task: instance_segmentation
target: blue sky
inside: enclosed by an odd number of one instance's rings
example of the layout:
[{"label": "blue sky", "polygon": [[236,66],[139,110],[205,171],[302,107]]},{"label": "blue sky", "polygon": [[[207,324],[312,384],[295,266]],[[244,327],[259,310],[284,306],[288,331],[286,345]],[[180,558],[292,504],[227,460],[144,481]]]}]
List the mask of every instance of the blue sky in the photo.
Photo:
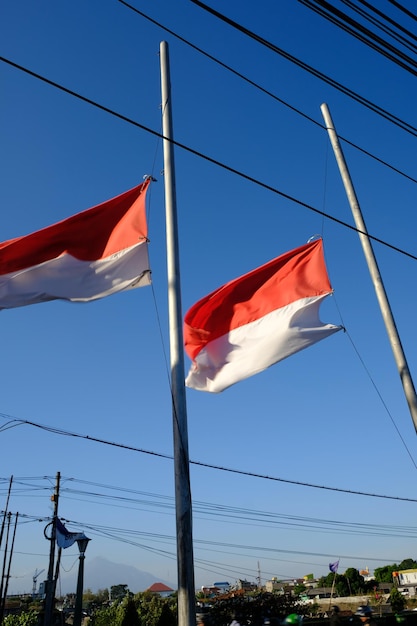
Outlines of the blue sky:
[{"label": "blue sky", "polygon": [[[162,39],[169,43],[175,141],[240,172],[241,176],[177,146],[175,156],[183,311],[219,285],[318,235],[323,235],[327,267],[335,294],[322,305],[322,320],[345,326],[346,330],[216,396],[187,390],[197,587],[220,580],[284,578],[328,574],[328,563],[340,557],[340,567],[373,568],[415,556],[416,436],[357,233],[305,207],[303,203],[353,226],[353,220],[319,108],[326,101],[340,136],[403,173],[398,173],[347,143],[342,144],[370,234],[412,255],[416,253],[416,138],[187,0],[131,3],[143,13],[263,88],[255,87],[116,0],[63,2],[8,0],[1,5],[1,131],[0,240],[23,235],[104,201],[138,184],[147,173],[157,178],[148,195],[150,254],[154,286],[120,294],[85,306],[58,302],[1,312],[0,476],[3,509],[10,475],[15,477],[9,510],[20,514],[10,590],[31,590],[33,572],[47,567],[48,544],[43,535],[57,471],[63,481],[58,513],[72,530],[84,530],[92,538],[86,558],[101,556],[140,568],[176,585],[172,423],[167,360],[168,344],[163,163],[160,139],[154,135],[161,130],[159,48]],[[257,4],[212,0],[209,5],[412,126],[415,117],[416,77],[294,0],[262,0]],[[417,371],[415,311],[416,260],[376,242],[374,248],[412,376]],[[14,67],[10,61],[135,122],[124,121]],[[377,6],[415,33],[415,23],[385,1]],[[44,427],[137,448],[137,452],[48,431]],[[11,418],[41,425],[10,426]],[[65,563],[77,560],[73,551]]]}]

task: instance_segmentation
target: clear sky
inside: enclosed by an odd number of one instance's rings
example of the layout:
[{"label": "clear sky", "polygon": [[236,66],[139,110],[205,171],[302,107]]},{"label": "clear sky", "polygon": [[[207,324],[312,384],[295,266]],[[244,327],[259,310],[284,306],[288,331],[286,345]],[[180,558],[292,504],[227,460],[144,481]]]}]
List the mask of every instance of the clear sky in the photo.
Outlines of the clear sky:
[{"label": "clear sky", "polygon": [[[417,193],[415,108],[416,76],[294,0],[249,2],[210,0],[210,6],[385,111],[384,117],[187,0],[131,1],[148,19],[116,0],[64,1],[3,0],[0,17],[1,137],[0,240],[21,236],[104,201],[140,183],[146,173],[157,178],[148,195],[150,250],[153,286],[124,293],[87,305],[55,302],[1,312],[0,431],[1,505],[4,509],[10,475],[15,478],[8,510],[19,515],[10,591],[31,591],[33,572],[47,567],[48,545],[42,532],[52,512],[51,496],[57,472],[61,474],[60,514],[70,530],[84,530],[92,539],[86,554],[136,566],[176,585],[173,449],[169,377],[164,193],[161,131],[159,45],[163,39],[169,43],[175,140],[192,151],[176,146],[175,157],[183,312],[213,289],[319,234],[323,236],[327,267],[335,294],[322,305],[322,320],[346,326],[343,331],[218,395],[187,390],[197,587],[220,580],[285,578],[328,574],[328,563],[340,558],[340,567],[373,568],[415,557],[417,438],[357,233],[319,212],[353,226],[353,219],[319,108],[327,102],[343,146],[368,231],[382,242],[373,245],[412,376],[417,371],[415,310]],[[416,21],[385,0],[372,3],[415,34]],[[100,109],[10,64],[21,66],[125,118]],[[386,119],[389,114],[410,125],[408,131]],[[77,551],[67,550],[65,568],[76,559]],[[137,451],[89,440],[84,437],[134,447]],[[415,59],[415,50],[389,41]]]}]

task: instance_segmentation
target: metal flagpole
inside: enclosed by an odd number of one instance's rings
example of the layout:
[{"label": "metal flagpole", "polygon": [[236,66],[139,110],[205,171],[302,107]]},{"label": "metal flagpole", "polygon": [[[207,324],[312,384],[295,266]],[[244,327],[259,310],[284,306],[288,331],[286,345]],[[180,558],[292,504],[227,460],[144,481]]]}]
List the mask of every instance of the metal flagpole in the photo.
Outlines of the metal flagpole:
[{"label": "metal flagpole", "polygon": [[345,188],[355,222],[373,283],[397,367],[403,386],[415,429],[417,432],[417,396],[399,336],[376,260],[350,176],[329,110],[326,104],[321,104],[321,110]]},{"label": "metal flagpole", "polygon": [[189,462],[184,360],[179,262],[174,160],[170,78],[168,44],[163,41],[160,46],[162,109],[164,163],[164,183],[165,189],[168,289],[169,325],[173,423],[176,516],[177,544],[178,602],[178,626],[195,626],[196,620],[192,529],[192,512]]}]

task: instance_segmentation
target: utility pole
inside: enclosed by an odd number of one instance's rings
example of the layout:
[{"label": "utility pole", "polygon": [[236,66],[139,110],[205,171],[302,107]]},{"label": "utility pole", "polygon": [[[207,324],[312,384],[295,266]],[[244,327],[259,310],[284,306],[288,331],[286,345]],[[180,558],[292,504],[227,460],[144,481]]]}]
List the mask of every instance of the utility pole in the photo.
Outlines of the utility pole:
[{"label": "utility pole", "polygon": [[5,528],[6,520],[8,509],[9,502],[12,485],[13,479],[13,474],[10,479],[8,493],[5,508],[1,527],[0,534],[0,549],[1,547],[3,538],[4,528]]},{"label": "utility pole", "polygon": [[44,626],[52,626],[52,622],[55,593],[55,574],[54,570],[55,554],[56,532],[56,520],[58,513],[58,507],[60,483],[60,472],[57,471],[55,491],[51,498],[54,504],[53,519],[52,523],[47,526],[51,525],[51,534],[48,538],[50,542],[50,551],[48,573],[48,577],[46,583],[45,612],[44,615]]},{"label": "utility pole", "polygon": [[7,577],[6,571],[7,557],[8,546],[11,518],[12,513],[8,512],[7,515],[7,521],[6,538],[5,542],[3,562],[1,575],[0,588],[0,624],[3,624],[3,619],[5,604],[7,589],[6,579]]}]

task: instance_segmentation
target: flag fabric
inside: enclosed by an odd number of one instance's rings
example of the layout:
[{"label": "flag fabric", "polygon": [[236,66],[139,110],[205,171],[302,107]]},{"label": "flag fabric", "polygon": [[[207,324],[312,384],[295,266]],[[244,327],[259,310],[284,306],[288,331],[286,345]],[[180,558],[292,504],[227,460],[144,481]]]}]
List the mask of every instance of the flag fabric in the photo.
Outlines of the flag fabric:
[{"label": "flag fabric", "polygon": [[31,234],[0,243],[0,310],[58,299],[80,302],[88,302],[120,291],[150,284],[145,198],[151,178],[145,182],[108,201]]},{"label": "flag fabric", "polygon": [[55,522],[56,537],[57,545],[61,548],[67,548],[72,546],[77,540],[82,539],[86,539],[85,533],[76,533],[68,531],[62,522],[56,517]]},{"label": "flag fabric", "polygon": [[337,572],[339,564],[339,560],[333,563],[329,563],[329,568],[330,572],[335,573]]},{"label": "flag fabric", "polygon": [[185,349],[192,362],[186,381],[188,387],[207,392],[220,392],[232,385],[252,375],[340,330],[340,326],[322,323],[319,318],[319,308],[323,299],[332,292],[325,264],[321,238],[282,255],[262,266],[226,284],[197,302],[187,313],[184,320],[184,337]]}]

